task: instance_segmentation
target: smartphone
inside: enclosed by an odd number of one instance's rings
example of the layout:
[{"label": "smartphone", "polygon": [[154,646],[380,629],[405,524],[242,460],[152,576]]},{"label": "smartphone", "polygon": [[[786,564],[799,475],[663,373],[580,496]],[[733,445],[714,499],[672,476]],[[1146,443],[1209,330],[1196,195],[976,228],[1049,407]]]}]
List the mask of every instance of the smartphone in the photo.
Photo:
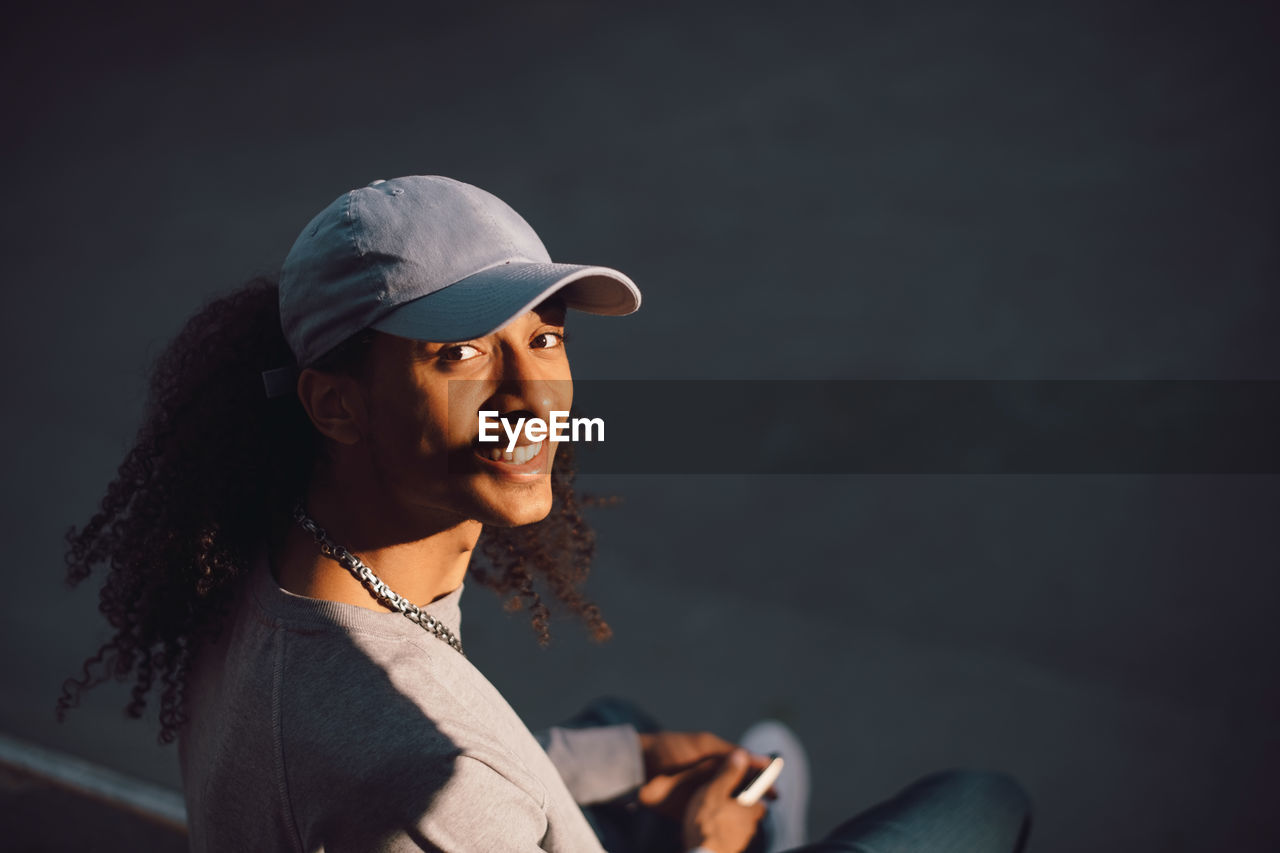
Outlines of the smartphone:
[{"label": "smartphone", "polygon": [[769,753],[771,760],[768,764],[753,775],[749,776],[739,788],[735,796],[736,801],[741,805],[752,806],[763,796],[777,779],[783,767],[783,758],[777,753]]}]

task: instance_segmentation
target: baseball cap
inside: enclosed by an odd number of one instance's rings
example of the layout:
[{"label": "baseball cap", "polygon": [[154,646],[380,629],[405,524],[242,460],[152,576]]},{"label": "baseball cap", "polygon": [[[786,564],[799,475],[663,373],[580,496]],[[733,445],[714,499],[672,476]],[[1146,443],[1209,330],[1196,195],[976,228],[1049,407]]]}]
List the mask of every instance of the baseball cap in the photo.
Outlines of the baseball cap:
[{"label": "baseball cap", "polygon": [[531,226],[507,204],[479,187],[442,176],[409,176],[375,182],[342,195],[308,222],[287,255],[280,274],[279,301],[282,330],[297,363],[263,372],[267,396],[276,397],[294,392],[298,372],[350,336],[367,328],[416,339],[445,342],[466,340],[490,334],[556,292],[569,307],[599,315],[627,315],[640,307],[641,293],[632,280],[619,271],[603,266],[555,263]]}]

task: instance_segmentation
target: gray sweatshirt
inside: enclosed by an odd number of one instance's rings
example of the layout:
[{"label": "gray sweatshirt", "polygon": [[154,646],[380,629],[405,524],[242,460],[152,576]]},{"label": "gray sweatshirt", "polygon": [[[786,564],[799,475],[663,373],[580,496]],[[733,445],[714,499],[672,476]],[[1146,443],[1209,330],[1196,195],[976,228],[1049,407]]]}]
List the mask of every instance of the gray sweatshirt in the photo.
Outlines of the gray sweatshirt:
[{"label": "gray sweatshirt", "polygon": [[[179,753],[193,851],[449,851],[598,851],[602,849],[578,805],[611,799],[643,782],[639,737],[630,725],[578,730],[552,728],[535,737],[493,685],[464,656],[401,615],[298,596],[276,585],[264,551],[258,558],[218,642],[202,650],[187,684],[189,722],[179,732]],[[460,587],[424,608],[460,637]]]}]

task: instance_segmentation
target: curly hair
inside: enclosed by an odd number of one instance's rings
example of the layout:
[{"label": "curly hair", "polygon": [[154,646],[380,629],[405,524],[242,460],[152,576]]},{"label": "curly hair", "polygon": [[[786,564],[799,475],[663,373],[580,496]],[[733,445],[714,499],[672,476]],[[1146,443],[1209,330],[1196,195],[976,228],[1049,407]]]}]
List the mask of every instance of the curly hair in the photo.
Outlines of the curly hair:
[{"label": "curly hair", "polygon": [[[266,398],[260,371],[294,360],[280,327],[277,283],[261,276],[227,296],[212,301],[188,321],[154,365],[143,424],[94,516],[81,528],[67,531],[67,582],[75,587],[98,566],[107,567],[99,608],[116,632],[83,666],[80,676],[65,680],[56,708],[60,722],[88,688],[112,679],[134,681],[126,713],[141,718],[150,692],[159,680],[161,743],[171,743],[185,720],[183,685],[200,644],[216,641],[238,585],[258,547],[288,523],[293,500],[304,493],[324,443],[295,396]],[[534,583],[540,579],[566,608],[584,620],[594,641],[607,639],[611,632],[597,607],[580,593],[594,553],[594,537],[580,510],[594,501],[574,495],[572,446],[565,444],[556,455],[552,472],[553,510],[542,522],[515,528],[484,527],[477,549],[484,563],[471,566],[468,576],[505,598],[507,611],[527,608],[539,643],[548,644],[550,611]],[[360,376],[373,332],[355,334],[323,357],[314,367]]]}]

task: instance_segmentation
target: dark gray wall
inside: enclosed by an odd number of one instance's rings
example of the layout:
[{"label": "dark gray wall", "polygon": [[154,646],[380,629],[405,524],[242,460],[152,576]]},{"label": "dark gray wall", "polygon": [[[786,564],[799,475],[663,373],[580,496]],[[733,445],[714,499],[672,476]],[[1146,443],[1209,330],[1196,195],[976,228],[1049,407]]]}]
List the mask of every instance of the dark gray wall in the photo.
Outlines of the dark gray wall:
[{"label": "dark gray wall", "polygon": [[[5,47],[5,296],[0,342],[5,367],[3,535],[10,581],[3,599],[0,728],[164,781],[176,780],[174,750],[155,748],[153,727],[121,719],[124,691],[101,690],[63,727],[50,722],[58,685],[106,635],[91,589],[63,591],[60,536],[89,515],[138,425],[147,362],[205,299],[278,264],[304,221],[346,188],[411,172],[452,175],[490,189],[528,217],[557,259],[609,264],[630,273],[645,291],[645,308],[627,320],[582,318],[574,330],[575,371],[589,378],[892,378],[1277,379],[1277,27],[1264,4],[1159,3],[953,4],[704,2],[683,5],[507,2],[353,12],[350,4],[265,3],[147,11],[95,9],[13,20]],[[1280,841],[1277,643],[1276,477],[1117,476],[599,477],[585,485],[626,496],[622,507],[597,512],[601,553],[590,587],[617,636],[598,648],[565,620],[546,651],[481,588],[468,590],[465,629],[469,651],[533,727],[551,723],[601,691],[632,695],[674,728],[709,728],[731,738],[761,714],[790,721],[814,752],[816,831],[932,769],[961,763],[1006,768],[1022,778],[1038,804],[1032,850],[1273,850]]]}]

